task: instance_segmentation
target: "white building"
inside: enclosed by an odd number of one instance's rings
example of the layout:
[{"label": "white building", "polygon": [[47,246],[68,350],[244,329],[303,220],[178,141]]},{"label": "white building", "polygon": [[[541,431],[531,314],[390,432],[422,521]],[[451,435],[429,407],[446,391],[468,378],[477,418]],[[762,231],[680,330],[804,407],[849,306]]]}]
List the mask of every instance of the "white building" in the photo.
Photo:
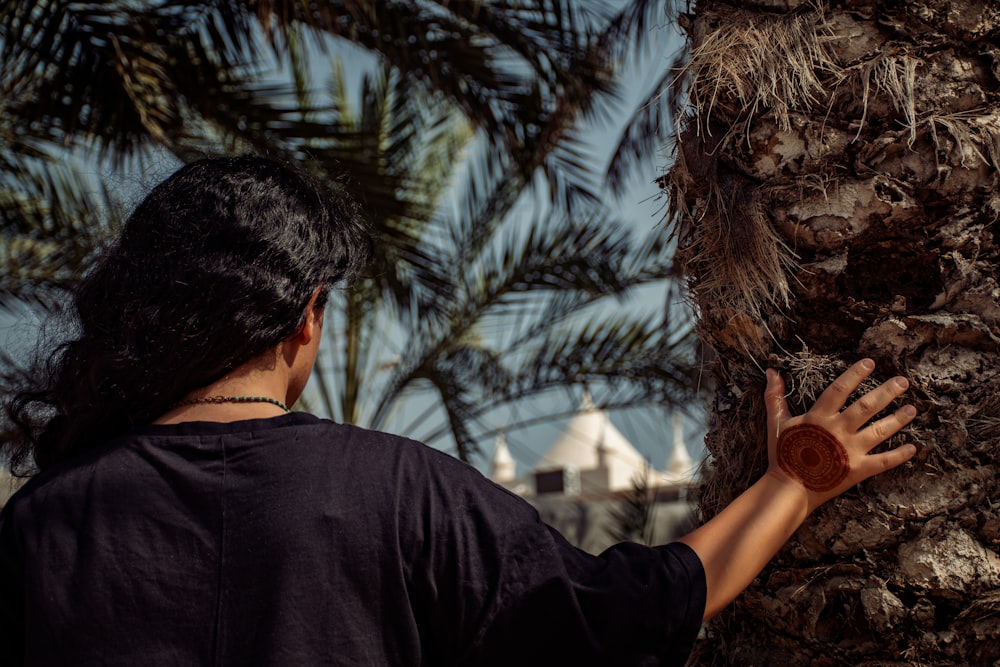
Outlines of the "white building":
[{"label": "white building", "polygon": [[580,408],[535,466],[519,478],[516,473],[516,465],[502,434],[497,437],[491,469],[493,481],[524,497],[538,509],[544,520],[558,529],[572,542],[589,551],[598,552],[618,540],[614,537],[624,501],[641,486],[648,491],[654,514],[648,538],[657,543],[675,538],[689,527],[694,509],[687,497],[689,488],[695,480],[697,469],[688,452],[683,437],[683,423],[680,413],[674,413],[672,428],[673,446],[665,471],[655,470],[643,456],[612,423],[606,411],[595,406],[589,394],[585,394]]}]

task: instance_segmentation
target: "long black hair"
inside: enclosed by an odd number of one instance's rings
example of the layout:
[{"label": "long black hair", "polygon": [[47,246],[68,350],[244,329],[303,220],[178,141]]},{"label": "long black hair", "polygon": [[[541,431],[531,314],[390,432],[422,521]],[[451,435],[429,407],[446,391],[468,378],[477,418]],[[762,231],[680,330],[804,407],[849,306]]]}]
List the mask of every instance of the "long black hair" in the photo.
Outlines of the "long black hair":
[{"label": "long black hair", "polygon": [[371,240],[355,206],[295,170],[268,158],[248,156],[199,160],[184,167],[153,189],[127,220],[120,237],[77,288],[73,302],[74,336],[41,362],[33,377],[36,385],[16,393],[5,409],[20,437],[4,445],[13,471],[18,474],[44,469],[139,425],[151,422],[189,392],[209,384],[290,336],[299,326],[313,292],[322,287],[316,306],[322,307],[331,286],[356,277],[371,257]]}]

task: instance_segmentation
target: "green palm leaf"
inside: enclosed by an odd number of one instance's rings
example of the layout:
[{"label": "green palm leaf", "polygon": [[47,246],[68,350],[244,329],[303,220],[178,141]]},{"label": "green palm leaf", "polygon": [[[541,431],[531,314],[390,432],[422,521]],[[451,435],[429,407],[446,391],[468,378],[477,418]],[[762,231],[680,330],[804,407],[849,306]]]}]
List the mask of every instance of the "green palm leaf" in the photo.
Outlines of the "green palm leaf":
[{"label": "green palm leaf", "polygon": [[0,308],[10,308],[27,302],[50,310],[65,301],[66,289],[72,286],[116,228],[118,219],[118,204],[105,189],[84,176],[69,163],[36,155],[27,156],[9,152],[0,156],[0,261],[6,267],[0,282]]}]

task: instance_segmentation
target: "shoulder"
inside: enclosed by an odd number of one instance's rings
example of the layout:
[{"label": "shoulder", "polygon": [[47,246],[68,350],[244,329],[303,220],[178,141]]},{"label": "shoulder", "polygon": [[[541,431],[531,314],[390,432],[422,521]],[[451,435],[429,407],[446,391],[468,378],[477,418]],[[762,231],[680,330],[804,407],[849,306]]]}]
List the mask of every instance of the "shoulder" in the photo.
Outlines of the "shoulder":
[{"label": "shoulder", "polygon": [[324,447],[326,451],[335,452],[344,464],[365,460],[371,462],[379,460],[419,467],[424,466],[445,472],[466,473],[477,473],[473,467],[444,452],[407,437],[348,424],[343,424],[310,415],[291,428],[290,437],[305,447]]},{"label": "shoulder", "polygon": [[25,481],[16,492],[12,494],[0,511],[0,550],[6,551],[12,547],[14,543],[20,544],[27,534],[40,530],[43,522],[38,520],[52,504],[45,499],[51,496],[52,483],[59,477],[49,470],[32,476]]},{"label": "shoulder", "polygon": [[337,422],[301,413],[294,417],[290,416],[279,431],[255,433],[254,444],[261,444],[266,437],[274,440],[280,447],[260,448],[277,469],[298,469],[302,475],[316,481],[329,480],[352,487],[362,496],[393,494],[408,499],[407,505],[414,509],[424,503],[457,503],[463,507],[474,507],[483,503],[511,503],[527,505],[522,499],[497,486],[474,467],[450,454],[408,437]]},{"label": "shoulder", "polygon": [[473,466],[448,453],[407,437],[314,418],[309,431],[302,436],[309,442],[323,447],[340,471],[349,471],[354,484],[378,478],[382,487],[407,500],[401,511],[419,513],[430,507],[441,509],[426,514],[426,518],[451,525],[469,523],[482,527],[486,525],[510,526],[514,522],[538,521],[536,510],[522,498],[494,483]]},{"label": "shoulder", "polygon": [[17,525],[23,528],[41,528],[40,515],[49,515],[56,510],[65,511],[68,505],[59,501],[71,490],[85,487],[105,449],[104,447],[62,462],[25,479],[0,510],[0,527]]}]

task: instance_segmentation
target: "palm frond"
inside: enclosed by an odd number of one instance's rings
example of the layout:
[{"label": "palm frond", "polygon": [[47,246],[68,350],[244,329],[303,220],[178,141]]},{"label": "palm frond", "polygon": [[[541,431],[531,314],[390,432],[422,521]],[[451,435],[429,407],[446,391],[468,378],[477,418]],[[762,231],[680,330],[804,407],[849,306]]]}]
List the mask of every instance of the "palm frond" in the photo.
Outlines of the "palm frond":
[{"label": "palm frond", "polygon": [[512,372],[511,392],[504,400],[509,403],[523,402],[561,387],[576,385],[607,387],[608,397],[600,403],[605,407],[624,406],[633,408],[637,406],[690,405],[698,400],[697,377],[692,371],[689,337],[682,330],[666,335],[662,321],[656,318],[625,314],[595,322],[565,326],[549,332],[531,346],[531,350]]},{"label": "palm frond", "polygon": [[[437,250],[446,239],[438,213],[442,199],[452,184],[452,174],[471,135],[471,128],[444,98],[407,89],[404,80],[393,71],[384,68],[362,80],[361,107],[349,117],[339,116],[335,119],[355,133],[353,139],[343,143],[329,140],[311,141],[307,144],[309,154],[319,162],[342,169],[347,178],[346,189],[365,204],[381,242],[382,262],[377,275],[388,297],[402,311],[407,311],[415,300],[427,306],[435,302],[428,296],[444,288],[445,281]],[[343,112],[344,104],[338,101],[336,108]]]},{"label": "palm frond", "polygon": [[622,196],[628,184],[628,177],[640,168],[644,167],[648,158],[667,147],[673,134],[673,109],[670,98],[666,92],[678,74],[667,69],[648,89],[648,93],[637,106],[633,115],[627,122],[620,135],[605,174],[606,183],[614,196]]},{"label": "palm frond", "polygon": [[613,60],[620,61],[634,56],[648,47],[657,27],[675,19],[682,3],[677,0],[634,0],[624,4],[619,12],[608,21],[600,37],[602,47],[609,50]]},{"label": "palm frond", "polygon": [[[590,31],[595,21],[586,18],[577,3],[566,0],[531,0],[527,2],[476,4],[420,1],[380,2],[322,2],[309,7],[293,0],[259,3],[246,0],[221,0],[210,5],[180,1],[167,3],[184,15],[198,15],[218,49],[234,61],[255,54],[253,25],[260,26],[276,57],[283,58],[291,41],[285,31],[297,24],[316,32],[351,41],[376,53],[408,80],[420,82],[427,89],[441,91],[494,141],[514,146],[517,133],[532,124],[540,126],[549,109],[538,103],[554,99],[571,86],[598,90],[607,79],[606,67]],[[531,91],[540,84],[546,95],[534,98]]]},{"label": "palm frond", "polygon": [[11,308],[16,304],[31,303],[46,309],[54,308],[65,300],[66,292],[83,274],[97,253],[114,232],[119,219],[120,206],[104,187],[95,183],[75,169],[70,161],[20,156],[12,152],[0,153],[0,257],[5,268],[0,284],[0,308]]},{"label": "palm frond", "polygon": [[[471,433],[473,443],[491,434],[492,429],[483,428],[482,419],[502,405],[513,405],[534,400],[556,389],[577,385],[603,385],[609,389],[609,399],[600,401],[603,408],[674,405],[685,408],[699,400],[698,378],[692,370],[689,332],[675,330],[666,335],[662,322],[654,318],[624,314],[592,322],[551,329],[534,342],[518,362],[504,369],[504,395],[483,393],[475,408],[463,413],[466,432]],[[423,439],[431,443],[447,437],[453,438],[453,416],[448,423],[430,431]],[[529,423],[513,422],[509,428],[521,428]],[[548,414],[538,419],[547,420],[557,415]],[[473,427],[479,425],[481,430],[474,432]],[[568,408],[564,416],[573,412]]]},{"label": "palm frond", "polygon": [[170,101],[178,95],[163,35],[173,35],[183,29],[183,17],[166,14],[154,8],[140,8],[128,3],[87,3],[53,2],[33,3],[12,11],[2,47],[5,65],[0,70],[0,85],[18,114],[70,140],[76,135],[98,143],[107,151],[114,145],[114,155],[128,154],[150,140],[163,143],[183,122]]},{"label": "palm frond", "polygon": [[650,483],[650,473],[647,469],[643,474],[636,474],[631,481],[632,485],[625,493],[618,506],[612,509],[610,514],[613,522],[610,532],[613,539],[620,542],[631,541],[653,546],[653,534],[655,526],[656,495]]},{"label": "palm frond", "polygon": [[450,434],[455,443],[458,457],[466,461],[479,452],[477,442],[472,436],[472,427],[477,424],[477,417],[480,406],[492,396],[502,395],[506,391],[510,381],[508,374],[496,352],[478,344],[473,340],[468,340],[449,347],[447,353],[428,358],[428,364],[417,369],[413,374],[413,381],[426,381],[434,388],[447,415]]}]

